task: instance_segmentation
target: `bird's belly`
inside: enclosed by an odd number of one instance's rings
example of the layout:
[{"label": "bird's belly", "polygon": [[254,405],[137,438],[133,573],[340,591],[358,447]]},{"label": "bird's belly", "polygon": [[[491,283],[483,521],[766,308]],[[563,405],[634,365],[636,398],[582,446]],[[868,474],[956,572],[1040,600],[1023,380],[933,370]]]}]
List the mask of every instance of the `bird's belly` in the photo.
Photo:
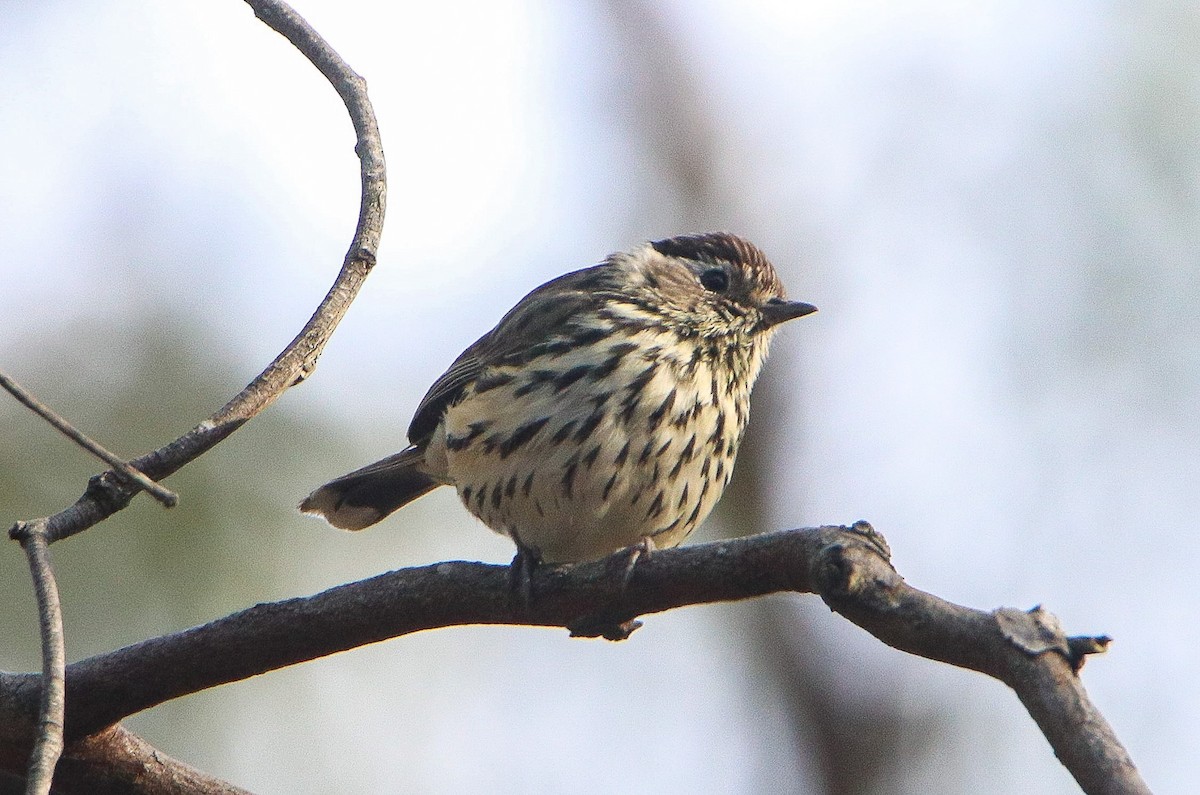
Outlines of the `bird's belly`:
[{"label": "bird's belly", "polygon": [[610,389],[583,379],[561,389],[543,388],[516,395],[510,388],[469,395],[445,414],[445,457],[447,473],[467,508],[493,529],[538,552],[547,563],[596,559],[648,537],[660,548],[679,544],[709,514],[728,482],[745,415],[744,407],[735,412],[704,366],[692,369],[691,378],[641,362],[616,373],[615,384],[632,384],[639,373],[651,373],[640,386]]}]

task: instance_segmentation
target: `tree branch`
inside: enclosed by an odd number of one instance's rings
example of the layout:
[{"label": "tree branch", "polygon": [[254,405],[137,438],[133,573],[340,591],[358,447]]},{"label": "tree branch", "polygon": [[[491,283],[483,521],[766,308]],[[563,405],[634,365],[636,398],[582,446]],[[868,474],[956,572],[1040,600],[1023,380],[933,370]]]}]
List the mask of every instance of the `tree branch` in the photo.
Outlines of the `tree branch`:
[{"label": "tree branch", "polygon": [[82,795],[126,795],[166,793],[187,793],[191,795],[251,795],[247,791],[202,772],[159,751],[138,736],[119,726],[114,726],[68,746],[63,755],[54,783],[56,792],[75,793]]},{"label": "tree branch", "polygon": [[[278,0],[246,0],[260,19],[287,38],[323,73],[344,101],[356,131],[362,190],[357,228],[337,279],[307,324],[265,370],[216,413],[179,438],[128,463],[153,480],[162,480],[213,447],[276,400],[288,388],[311,374],[321,352],[373,266],[382,230],[386,201],[385,162],[377,123],[363,81],[293,9]],[[92,478],[84,494],[70,507],[46,519],[47,541],[53,542],[83,531],[127,506],[140,488],[111,471]]]},{"label": "tree branch", "polygon": [[894,648],[989,675],[1012,687],[1049,742],[1060,760],[1087,794],[1134,793],[1149,795],[1150,791],[1109,724],[1090,701],[1078,676],[1085,654],[1105,651],[1109,638],[1066,638],[1054,618],[1039,607],[1027,612],[1005,608],[990,613],[959,606],[908,586],[885,559],[864,545],[834,544],[813,564],[819,593],[831,608]]},{"label": "tree branch", "polygon": [[40,682],[40,695],[34,745],[27,764],[26,791],[27,795],[46,795],[50,792],[55,770],[63,748],[65,700],[65,640],[58,587],[51,563],[44,522],[39,521],[28,525],[20,522],[14,530],[17,538],[26,554],[35,590],[38,609],[42,656],[42,672]]},{"label": "tree branch", "polygon": [[[594,563],[539,568],[533,576],[534,599],[528,607],[511,592],[506,567],[455,561],[396,571],[306,597],[259,605],[202,626],[146,641],[67,666],[68,741],[88,735],[138,711],[187,694],[351,648],[427,629],[474,624],[506,624],[565,627],[578,635],[624,637],[636,616],[688,605],[748,598],[778,591],[819,593],[829,606],[896,649],[994,676],[1015,690],[1067,768],[1087,793],[1149,792],[1111,728],[1090,702],[1077,675],[1081,651],[1102,650],[1103,643],[1068,640],[1042,611],[980,611],[956,605],[907,585],[888,562],[886,544],[865,522],[853,526],[797,530],[661,551],[639,562],[626,589],[619,586],[627,556],[620,554]],[[20,675],[0,675],[0,689],[21,691]]]}]

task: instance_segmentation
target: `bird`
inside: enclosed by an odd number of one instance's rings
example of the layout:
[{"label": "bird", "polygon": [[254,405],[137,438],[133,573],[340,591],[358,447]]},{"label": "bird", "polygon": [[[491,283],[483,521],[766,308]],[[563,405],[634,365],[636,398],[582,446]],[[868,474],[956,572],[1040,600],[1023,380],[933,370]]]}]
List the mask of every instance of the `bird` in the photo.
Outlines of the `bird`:
[{"label": "bird", "polygon": [[708,516],[727,486],[749,417],[750,394],[778,325],[816,311],[812,304],[789,300],[774,268],[760,248],[732,233],[687,234],[643,243],[592,266],[554,278],[526,295],[489,331],[463,351],[420,401],[407,431],[409,447],[320,486],[304,499],[299,508],[345,530],[362,530],[441,485],[454,487],[467,510],[491,529],[509,537],[518,546],[513,565],[573,563],[599,559],[624,549],[648,552],[678,545]]}]

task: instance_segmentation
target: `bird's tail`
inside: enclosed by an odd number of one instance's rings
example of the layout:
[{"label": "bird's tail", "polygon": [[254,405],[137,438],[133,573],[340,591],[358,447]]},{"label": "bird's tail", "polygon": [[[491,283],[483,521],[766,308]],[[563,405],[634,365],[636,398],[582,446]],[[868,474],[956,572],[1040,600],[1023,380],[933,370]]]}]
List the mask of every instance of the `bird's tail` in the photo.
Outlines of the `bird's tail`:
[{"label": "bird's tail", "polygon": [[420,497],[441,484],[423,471],[424,448],[410,447],[400,452],[329,482],[312,492],[298,507],[304,513],[320,516],[337,528],[354,531],[363,529],[378,522],[407,503]]}]

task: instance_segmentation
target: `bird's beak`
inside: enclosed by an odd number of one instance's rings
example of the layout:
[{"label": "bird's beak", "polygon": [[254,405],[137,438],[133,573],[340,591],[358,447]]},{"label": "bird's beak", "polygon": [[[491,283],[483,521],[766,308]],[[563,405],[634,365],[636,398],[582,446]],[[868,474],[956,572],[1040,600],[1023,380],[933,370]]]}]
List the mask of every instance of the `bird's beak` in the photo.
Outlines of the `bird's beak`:
[{"label": "bird's beak", "polygon": [[817,307],[808,303],[796,301],[788,301],[776,298],[768,301],[760,310],[768,327],[772,327],[783,322],[810,314],[817,311]]}]

